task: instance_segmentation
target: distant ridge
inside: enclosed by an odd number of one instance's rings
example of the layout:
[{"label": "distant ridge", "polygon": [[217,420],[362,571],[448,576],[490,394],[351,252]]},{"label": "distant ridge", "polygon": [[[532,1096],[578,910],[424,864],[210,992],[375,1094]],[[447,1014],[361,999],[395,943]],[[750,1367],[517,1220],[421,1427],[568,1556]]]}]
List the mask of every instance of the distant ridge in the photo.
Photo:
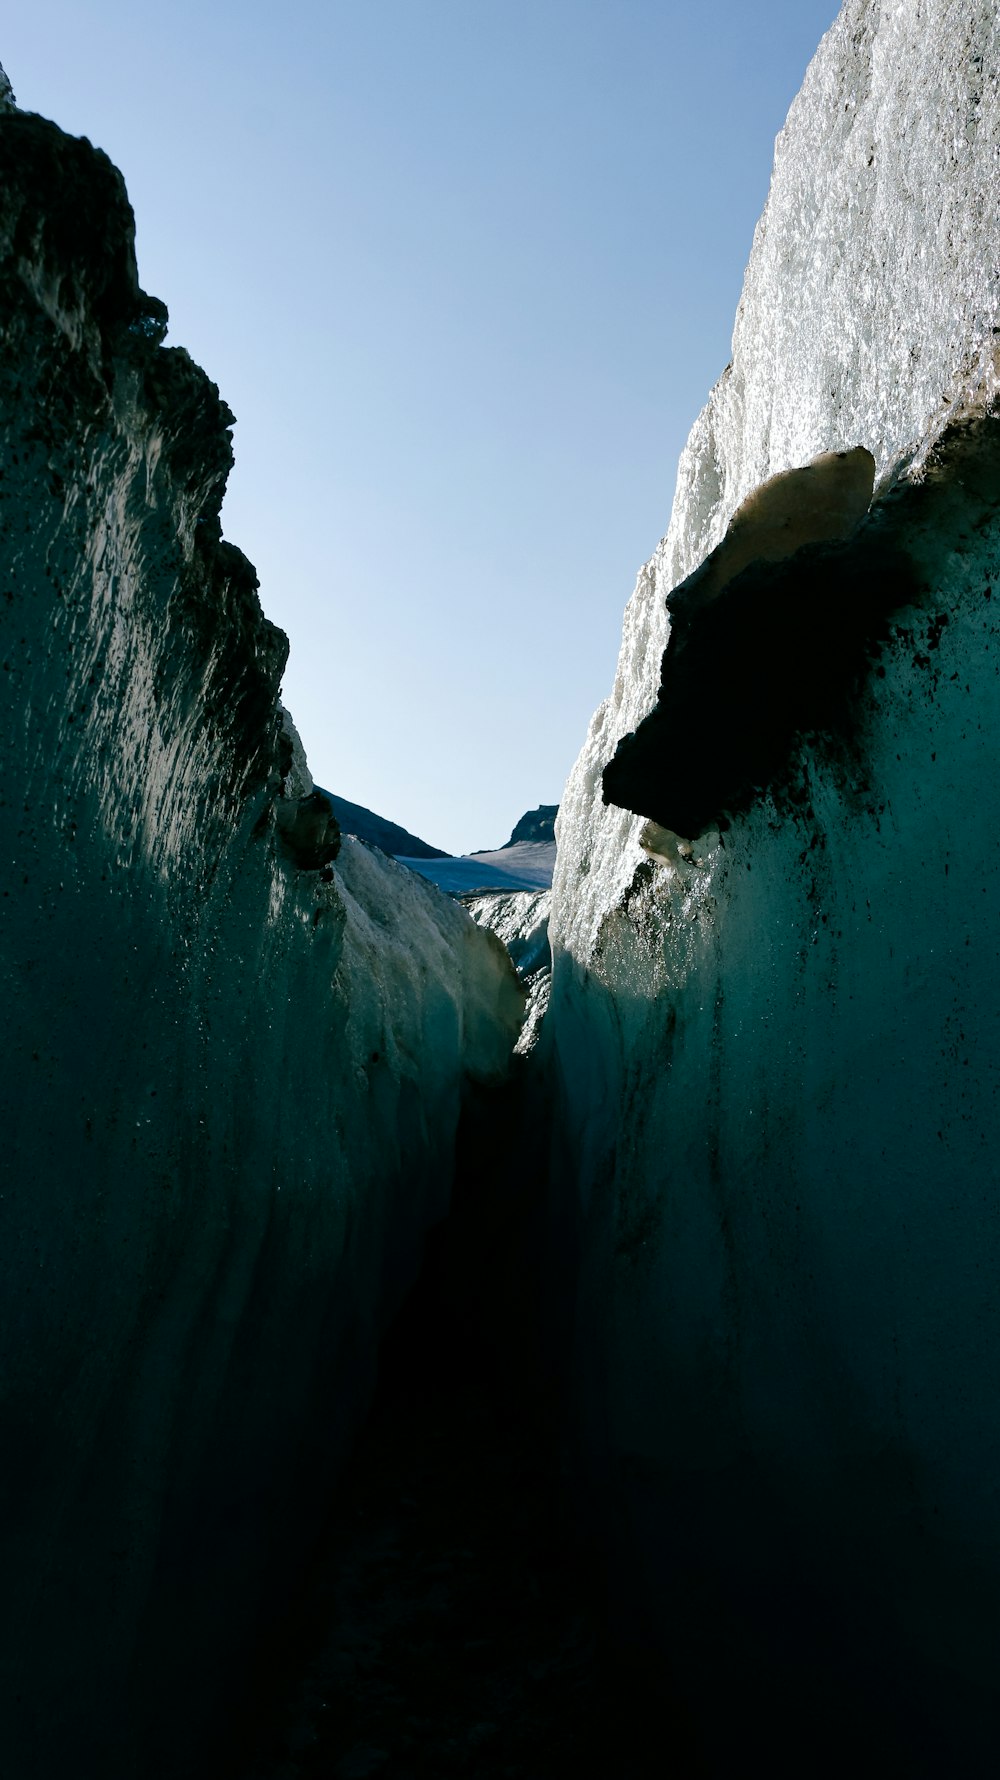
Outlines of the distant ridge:
[{"label": "distant ridge", "polygon": [[390,856],[404,855],[409,858],[437,859],[449,856],[443,850],[437,849],[398,825],[365,808],[324,790],[331,803],[341,831],[375,846]]},{"label": "distant ridge", "polygon": [[505,847],[512,847],[523,842],[553,842],[555,838],[554,833],[554,822],[558,812],[559,805],[541,805],[523,815],[514,827],[510,839],[505,843]]}]

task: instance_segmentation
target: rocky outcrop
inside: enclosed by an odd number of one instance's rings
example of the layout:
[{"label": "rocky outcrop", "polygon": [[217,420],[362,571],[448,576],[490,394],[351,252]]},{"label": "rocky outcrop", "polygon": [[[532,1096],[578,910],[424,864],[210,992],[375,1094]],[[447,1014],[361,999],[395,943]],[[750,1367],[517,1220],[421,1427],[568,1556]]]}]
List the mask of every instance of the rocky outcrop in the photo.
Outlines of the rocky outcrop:
[{"label": "rocky outcrop", "polygon": [[220,536],[219,507],[231,458],[230,413],[186,353],[162,346],[167,312],[137,286],[131,214],[121,180],[104,156],[39,118],[0,114],[0,422],[2,426],[0,650],[5,768],[2,798],[5,1184],[0,1199],[0,1330],[5,1441],[0,1669],[5,1774],[20,1780],[61,1772],[104,1779],[216,1772],[212,1745],[257,1628],[289,1587],[370,1392],[379,1333],[418,1268],[424,1229],[447,1209],[463,1083],[498,1081],[520,1026],[523,997],[501,944],[409,872],[337,833],[324,799],[295,777],[276,702],[286,640],[261,614],[252,566]]},{"label": "rocky outcrop", "polygon": [[429,844],[397,824],[343,798],[328,793],[334,813],[343,832],[354,835],[393,857],[404,856],[411,858],[442,859],[448,856],[443,851]]},{"label": "rocky outcrop", "polygon": [[[575,1457],[608,1558],[621,1638],[660,1657],[696,1707],[711,1773],[765,1760],[773,1773],[982,1771],[992,1762],[1000,1527],[993,1494],[1000,1232],[990,1164],[999,1144],[995,934],[1000,905],[993,761],[1000,743],[996,371],[1000,29],[992,6],[909,0],[878,8],[849,0],[822,45],[777,144],[773,183],[747,273],[729,366],[695,427],[681,463],[671,527],[628,606],[615,690],[596,716],[561,805],[552,919],[553,997],[535,1056],[553,1105],[553,1254],[578,1256],[564,1298],[564,1335],[575,1408]],[[811,543],[779,562],[742,561],[703,600],[684,598],[742,502],[776,473],[861,446],[876,460],[875,505],[848,540]]]},{"label": "rocky outcrop", "polygon": [[554,841],[554,823],[559,810],[557,805],[539,806],[523,815],[516,824],[506,845],[512,847],[524,842],[537,843],[546,843]]},{"label": "rocky outcrop", "polygon": [[354,836],[392,857],[403,855],[419,858],[445,858],[445,854],[399,826],[362,807],[315,786],[295,724],[287,710],[281,706],[282,734],[282,764],[288,775],[287,791],[300,799],[316,794],[324,799],[338,832]]}]

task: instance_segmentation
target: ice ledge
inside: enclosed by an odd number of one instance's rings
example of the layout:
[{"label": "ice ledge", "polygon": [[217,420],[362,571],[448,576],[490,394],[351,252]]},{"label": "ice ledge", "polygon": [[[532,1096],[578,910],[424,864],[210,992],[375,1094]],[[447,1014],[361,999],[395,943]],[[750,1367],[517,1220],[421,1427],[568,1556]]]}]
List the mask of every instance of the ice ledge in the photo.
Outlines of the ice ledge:
[{"label": "ice ledge", "polygon": [[[952,426],[928,459],[920,482],[904,479],[874,507],[851,539],[808,545],[781,562],[754,561],[705,605],[687,596],[701,569],[670,598],[674,624],[663,658],[658,702],[636,731],[623,738],[603,774],[604,797],[686,840],[696,840],[778,784],[798,738],[809,733],[846,741],[858,725],[859,696],[879,660],[897,612],[924,604],[935,577],[930,568],[951,540],[958,553],[967,549],[967,539],[994,525],[1000,498],[1000,421],[994,413]],[[663,842],[643,831],[639,844],[655,858]],[[707,708],[715,711],[711,725],[700,720]]]}]

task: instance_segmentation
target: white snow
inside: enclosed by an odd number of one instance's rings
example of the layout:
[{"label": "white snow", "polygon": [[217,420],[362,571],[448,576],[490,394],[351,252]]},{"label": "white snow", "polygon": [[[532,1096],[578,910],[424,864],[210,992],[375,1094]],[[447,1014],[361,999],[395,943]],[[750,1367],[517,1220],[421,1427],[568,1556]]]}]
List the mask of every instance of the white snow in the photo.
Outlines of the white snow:
[{"label": "white snow", "polygon": [[436,859],[399,858],[399,863],[432,882],[448,894],[459,895],[484,890],[528,891],[550,888],[552,882],[556,850],[553,842],[520,842],[513,846],[471,855]]}]

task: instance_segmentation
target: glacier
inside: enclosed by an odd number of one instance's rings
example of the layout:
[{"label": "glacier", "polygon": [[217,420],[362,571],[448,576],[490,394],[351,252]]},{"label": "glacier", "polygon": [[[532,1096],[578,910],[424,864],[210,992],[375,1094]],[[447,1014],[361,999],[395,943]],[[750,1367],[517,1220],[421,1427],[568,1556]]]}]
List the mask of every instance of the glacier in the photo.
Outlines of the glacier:
[{"label": "glacier", "polygon": [[[1000,22],[992,5],[941,0],[847,0],[813,60],[781,134],[736,318],[731,359],[682,453],[670,527],[631,595],[613,692],[595,716],[561,803],[551,916],[552,998],[532,1060],[547,1085],[553,1245],[578,1256],[561,1315],[572,1460],[608,1565],[618,1637],[678,1678],[696,1714],[709,1772],[732,1772],[750,1758],[779,1773],[985,1773],[993,1763],[1000,1614],[998,1217],[997,752],[1000,735],[998,340]],[[734,514],[769,478],[831,453],[863,451],[875,461],[874,503],[846,539],[812,542],[780,562],[743,563],[697,597]]]},{"label": "glacier", "polygon": [[[279,1623],[372,1397],[380,1342],[443,1228],[454,1295],[502,1391],[522,1390],[566,1512],[601,1563],[608,1607],[598,1661],[648,1701],[654,1771],[671,1767],[682,1717],[704,1773],[985,1775],[995,1764],[1000,1615],[998,1202],[1000,849],[995,766],[1000,741],[999,20],[985,0],[845,0],[782,129],[736,320],[731,358],[682,454],[669,528],[628,602],[614,686],[592,723],[558,811],[556,855],[532,823],[494,854],[402,865],[341,830],[279,697],[287,643],[262,614],[253,568],[220,534],[232,415],[187,354],[164,346],[166,309],[139,288],[125,187],[103,154],[18,110],[0,70],[0,358],[3,732],[5,1179],[0,1193],[4,1592],[0,1674],[5,1770],[18,1780],[65,1771],[108,1780],[218,1772],[258,1635]],[[283,1757],[282,1775],[310,1770],[308,1748]],[[425,880],[450,871],[466,907]]]},{"label": "glacier", "polygon": [[949,422],[991,399],[997,392],[996,190],[1000,97],[996,76],[998,24],[991,0],[847,0],[812,62],[777,143],[770,193],[755,236],[733,334],[732,359],[694,425],[680,462],[670,524],[663,541],[641,573],[625,614],[621,651],[611,697],[596,712],[561,806],[554,930],[571,956],[586,960],[603,912],[625,892],[639,858],[636,822],[601,804],[600,774],[618,741],[641,721],[654,701],[667,630],[666,597],[718,545],[739,503],[771,476],[832,450],[869,449],[882,484],[920,463]]},{"label": "glacier", "polygon": [[513,891],[485,891],[465,897],[466,906],[476,922],[494,933],[507,949],[527,995],[524,1023],[514,1048],[514,1055],[526,1056],[533,1050],[540,1036],[542,1021],[548,1008],[551,991],[551,945],[549,937],[551,889]]},{"label": "glacier", "polygon": [[402,855],[397,856],[402,864],[450,894],[468,895],[487,890],[519,892],[548,890],[551,886],[556,852],[555,843],[525,841],[499,849],[470,855],[429,859]]},{"label": "glacier", "polygon": [[468,898],[479,892],[542,892],[551,889],[556,851],[554,828],[557,806],[540,806],[522,816],[515,825],[509,840],[501,848],[480,850],[468,855],[431,857],[416,854],[409,848],[395,850],[394,857],[451,894]]},{"label": "glacier", "polygon": [[454,902],[338,828],[282,718],[278,698],[287,640],[262,616],[252,566],[221,537],[218,513],[231,458],[230,411],[185,351],[162,346],[167,311],[137,285],[133,220],[120,176],[93,146],[7,104],[0,115],[0,392],[4,784],[0,812],[4,873],[2,946],[5,1178],[0,1195],[4,1443],[1,1686],[4,1773],[12,1777],[215,1773],[218,1741],[258,1632],[283,1607],[372,1391],[379,1337],[419,1269],[425,1232],[447,1211],[464,1097],[504,1078],[525,1002],[505,948]]}]

